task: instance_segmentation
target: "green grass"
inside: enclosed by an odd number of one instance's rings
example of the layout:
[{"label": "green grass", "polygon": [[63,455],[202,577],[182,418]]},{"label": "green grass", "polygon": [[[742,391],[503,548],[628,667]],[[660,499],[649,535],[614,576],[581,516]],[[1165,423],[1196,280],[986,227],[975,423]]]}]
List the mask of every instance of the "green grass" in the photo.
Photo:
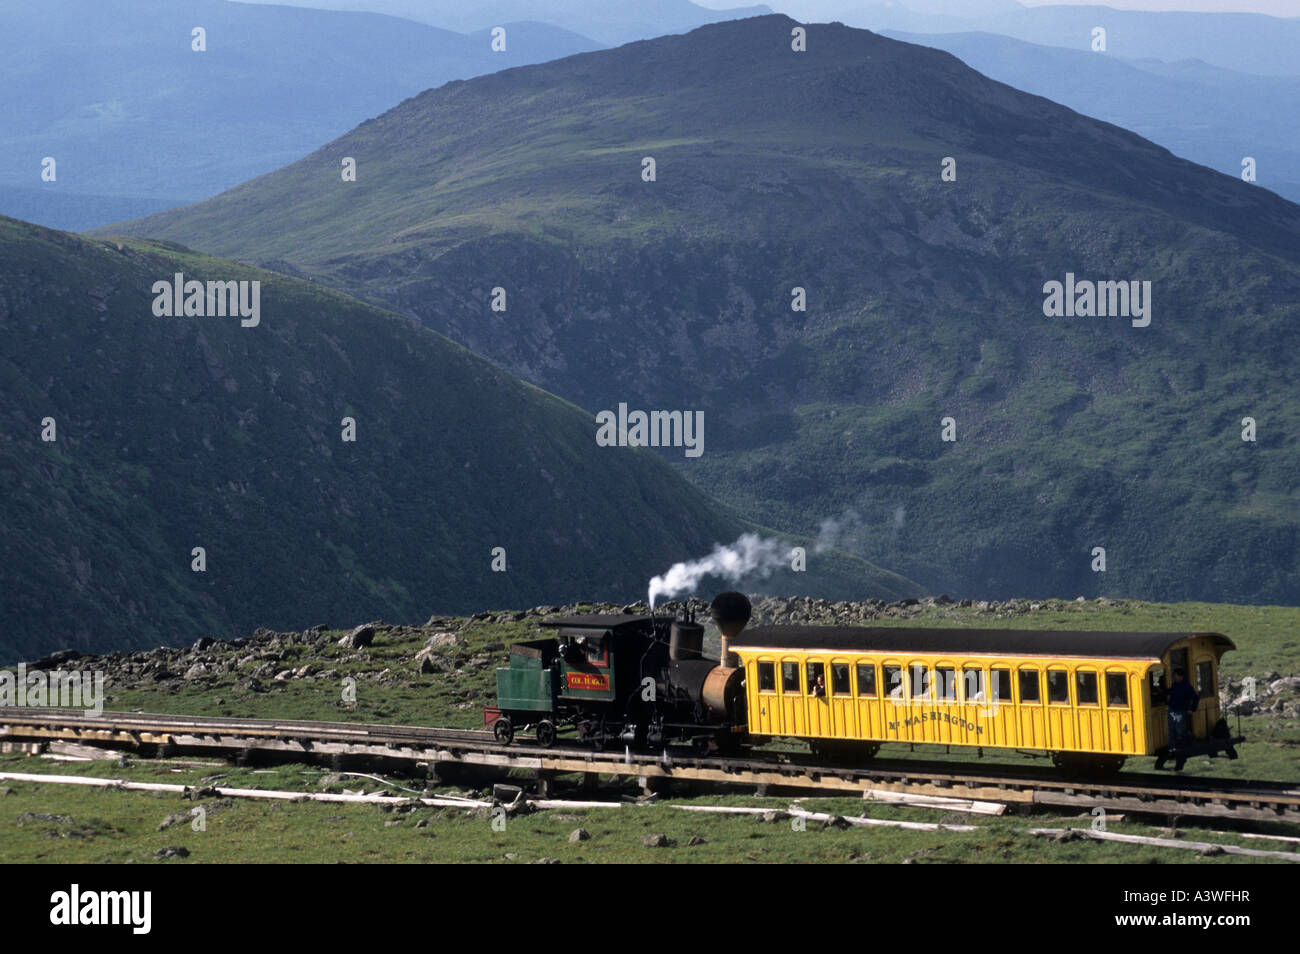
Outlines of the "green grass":
[{"label": "green grass", "polygon": [[[1029,827],[1087,827],[1091,820],[1074,815],[985,818],[928,810],[869,805],[853,799],[799,798],[799,807],[818,812],[979,826],[975,832],[920,832],[880,827],[840,829],[809,821],[798,831],[791,821],[694,813],[670,807],[677,804],[764,806],[778,811],[791,805],[792,799],[733,796],[688,797],[658,804],[594,810],[553,810],[507,817],[504,830],[496,830],[485,810],[418,808],[408,811],[383,806],[268,802],[214,797],[191,801],[175,795],[24,782],[0,782],[0,843],[0,863],[151,863],[159,850],[178,845],[190,851],[184,863],[480,862],[529,863],[548,857],[562,862],[651,863],[771,862],[834,863],[1241,863],[1259,860],[1226,855],[1203,857],[1192,851],[1079,841],[1061,843],[1028,834]],[[169,763],[49,763],[39,758],[0,755],[0,771],[84,775],[197,786],[220,775],[221,786],[319,792],[323,769],[290,764],[271,770],[187,766]],[[1288,850],[1278,843],[1186,828],[1176,837],[1274,850]],[[187,820],[162,832],[157,828],[169,814],[188,814],[198,804],[206,811],[206,831],[194,832]],[[1109,831],[1167,837],[1170,831],[1125,820],[1108,824]],[[329,787],[374,790],[380,786],[367,779],[348,778]],[[662,833],[677,843],[668,847],[644,847],[641,838]],[[591,839],[573,844],[567,836],[581,826]],[[54,815],[57,819],[22,818],[28,813]]]}]

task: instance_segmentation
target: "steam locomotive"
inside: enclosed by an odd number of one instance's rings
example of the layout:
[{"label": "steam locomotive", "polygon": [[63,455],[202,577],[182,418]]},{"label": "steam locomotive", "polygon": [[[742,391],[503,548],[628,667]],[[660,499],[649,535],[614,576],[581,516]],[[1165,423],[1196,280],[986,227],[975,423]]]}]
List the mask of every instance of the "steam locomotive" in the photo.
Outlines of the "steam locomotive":
[{"label": "steam locomotive", "polygon": [[[531,729],[542,746],[553,745],[559,732],[576,730],[578,740],[599,749],[614,743],[653,748],[670,743],[691,744],[700,752],[731,750],[747,730],[742,669],[703,656],[704,626],[690,613],[677,620],[649,615],[590,615],[549,619],[540,624],[555,636],[511,645],[508,667],[497,669],[498,704],[485,709],[485,723],[493,728],[495,739],[507,745],[521,727]],[[750,619],[751,607],[744,595],[730,591],[715,598],[709,612],[724,638],[723,660],[727,660],[726,639],[738,633]]]}]

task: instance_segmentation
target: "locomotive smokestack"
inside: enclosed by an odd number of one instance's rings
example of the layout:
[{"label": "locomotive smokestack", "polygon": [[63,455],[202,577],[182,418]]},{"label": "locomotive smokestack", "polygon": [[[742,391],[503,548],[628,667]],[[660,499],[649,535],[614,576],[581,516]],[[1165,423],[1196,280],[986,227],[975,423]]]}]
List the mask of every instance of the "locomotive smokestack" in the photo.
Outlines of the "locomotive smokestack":
[{"label": "locomotive smokestack", "polygon": [[735,666],[729,650],[729,643],[745,626],[752,616],[752,607],[749,600],[741,593],[734,591],[727,591],[717,595],[710,606],[710,614],[721,634],[720,665],[724,667]]}]

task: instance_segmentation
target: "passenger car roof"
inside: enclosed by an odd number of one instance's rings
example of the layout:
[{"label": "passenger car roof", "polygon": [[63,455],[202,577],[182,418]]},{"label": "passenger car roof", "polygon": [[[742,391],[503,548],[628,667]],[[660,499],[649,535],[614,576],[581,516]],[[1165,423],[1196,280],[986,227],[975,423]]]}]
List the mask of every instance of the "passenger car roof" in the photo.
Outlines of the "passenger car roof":
[{"label": "passenger car roof", "polygon": [[982,655],[1005,655],[1159,659],[1174,642],[1194,636],[1207,636],[1226,651],[1236,647],[1227,636],[1210,632],[1137,632],[837,626],[786,626],[757,627],[743,631],[731,640],[730,649],[736,651],[747,649],[787,649],[801,651],[828,651],[914,653],[944,653]]}]

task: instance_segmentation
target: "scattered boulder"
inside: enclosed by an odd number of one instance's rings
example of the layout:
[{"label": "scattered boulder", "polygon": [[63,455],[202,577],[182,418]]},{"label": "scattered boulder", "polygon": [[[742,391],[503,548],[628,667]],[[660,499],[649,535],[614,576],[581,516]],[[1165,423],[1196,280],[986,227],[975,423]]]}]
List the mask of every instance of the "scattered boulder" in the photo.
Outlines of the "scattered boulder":
[{"label": "scattered boulder", "polygon": [[568,840],[571,844],[588,840],[591,838],[590,833],[584,828],[578,828],[569,833]]},{"label": "scattered boulder", "polygon": [[653,848],[670,847],[675,844],[674,840],[661,833],[643,836],[641,842],[644,847]]},{"label": "scattered boulder", "polygon": [[174,858],[187,858],[190,854],[189,850],[183,846],[170,846],[161,849],[155,853],[155,857],[161,859]]},{"label": "scattered boulder", "polygon": [[338,640],[338,645],[352,649],[363,648],[372,644],[375,636],[375,626],[364,624],[355,628],[349,633]]}]

